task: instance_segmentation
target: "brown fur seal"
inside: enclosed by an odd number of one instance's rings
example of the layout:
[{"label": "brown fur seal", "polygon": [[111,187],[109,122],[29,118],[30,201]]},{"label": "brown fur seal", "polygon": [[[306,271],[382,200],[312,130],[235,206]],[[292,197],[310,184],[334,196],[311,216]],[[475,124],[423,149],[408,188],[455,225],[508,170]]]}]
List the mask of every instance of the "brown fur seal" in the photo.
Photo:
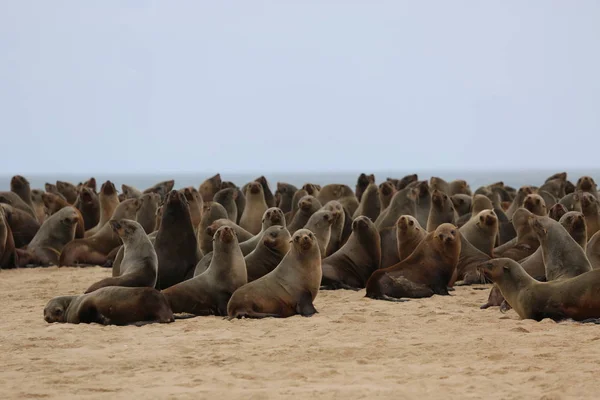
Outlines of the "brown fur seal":
[{"label": "brown fur seal", "polygon": [[231,221],[236,222],[238,221],[238,212],[237,205],[235,201],[237,198],[239,189],[235,188],[226,188],[222,189],[214,195],[213,200],[223,206],[227,212],[228,217]]},{"label": "brown fur seal", "polygon": [[25,203],[34,211],[34,206],[32,201],[31,190],[29,182],[27,179],[19,175],[11,177],[10,188],[11,192],[17,194],[21,199]]},{"label": "brown fur seal", "polygon": [[578,191],[566,195],[559,200],[559,204],[563,204],[568,211],[576,211],[581,212],[582,210],[581,201],[583,193],[584,192]]},{"label": "brown fur seal", "polygon": [[281,226],[271,226],[261,235],[261,239],[254,250],[245,257],[246,266],[248,277],[248,282],[254,281],[271,272],[279,264],[290,248],[291,236],[286,228]]},{"label": "brown fur seal", "polygon": [[347,241],[342,248],[332,255],[325,258],[322,262],[322,280],[321,284],[328,289],[336,289],[340,288],[351,289],[355,289],[364,288],[368,279],[375,270],[379,268],[381,260],[381,248],[379,234],[373,222],[368,218],[364,216],[360,216],[355,219],[352,224],[352,233]]},{"label": "brown fur seal", "polygon": [[0,206],[0,268],[13,268],[17,266],[17,260],[16,256],[15,245],[12,233],[10,226],[6,220],[4,208]]},{"label": "brown fur seal", "polygon": [[139,198],[140,206],[136,214],[135,221],[140,224],[146,234],[149,234],[155,231],[156,221],[156,215],[159,205],[161,201],[160,195],[156,193],[148,193],[143,195]]},{"label": "brown fur seal", "polygon": [[[122,243],[119,237],[109,225],[105,224],[95,235],[81,239],[76,239],[68,243],[64,248],[60,256],[59,262],[59,266],[72,266],[81,264],[88,265],[104,265],[107,260],[107,255]],[[139,205],[139,200],[135,199],[128,199],[118,205],[114,213],[114,219],[134,219]]]},{"label": "brown fur seal", "polygon": [[558,221],[564,215],[568,212],[566,208],[563,204],[557,203],[550,210],[548,216],[553,219]]},{"label": "brown fur seal", "polygon": [[268,208],[265,200],[263,188],[261,184],[262,183],[254,182],[249,183],[245,192],[246,202],[245,208],[240,219],[240,226],[253,234],[257,234],[261,229],[261,224],[262,216]]},{"label": "brown fur seal", "polygon": [[56,185],[58,192],[62,194],[69,204],[74,204],[76,200],[78,195],[78,191],[75,185],[68,182],[62,181],[56,181]]},{"label": "brown fur seal", "polygon": [[114,184],[110,181],[106,181],[101,187],[99,195],[99,199],[100,211],[98,224],[93,228],[87,231],[86,231],[85,237],[90,237],[97,233],[112,217],[120,202]]},{"label": "brown fur seal", "polygon": [[435,231],[428,234],[409,257],[397,264],[391,267],[374,271],[366,285],[366,297],[392,301],[405,297],[415,298],[430,297],[435,294],[448,295],[448,286],[451,282],[458,262],[461,248],[460,236],[456,227],[451,224],[443,223]]},{"label": "brown fur seal", "polygon": [[409,174],[411,175],[407,175],[400,179],[387,178],[387,181],[392,182],[395,186],[397,190],[401,190],[405,188],[410,184],[418,181],[418,175],[416,174]]},{"label": "brown fur seal", "polygon": [[162,197],[160,198],[164,200],[169,192],[172,191],[175,183],[174,180],[166,180],[168,181],[163,181],[158,183],[147,189],[142,192],[143,194],[150,193],[157,193]]},{"label": "brown fur seal", "polygon": [[516,196],[513,201],[511,205],[506,212],[507,218],[511,219],[516,211],[523,206],[524,201],[527,195],[534,193],[533,187],[528,186],[522,186],[518,191]]},{"label": "brown fur seal", "polygon": [[345,212],[342,205],[337,200],[333,200],[323,205],[322,209],[329,211],[334,212],[336,217],[331,227],[331,234],[329,243],[327,247],[326,256],[331,255],[337,251],[342,247],[343,243],[343,237],[346,220]]},{"label": "brown fur seal", "polygon": [[278,181],[277,186],[276,194],[279,194],[279,201],[277,207],[281,209],[285,213],[291,212],[293,205],[293,199],[294,195],[298,189],[293,185],[287,183],[279,182]]},{"label": "brown fur seal", "polygon": [[587,244],[586,251],[586,255],[593,269],[600,269],[600,231],[595,233]]},{"label": "brown fur seal", "polygon": [[581,198],[581,202],[582,212],[585,217],[586,221],[587,231],[587,236],[590,238],[598,231],[600,230],[600,207],[598,198],[590,193],[584,192]]},{"label": "brown fur seal", "polygon": [[408,187],[397,192],[392,199],[389,207],[380,214],[375,223],[379,231],[380,231],[386,228],[394,227],[398,218],[403,215],[407,215],[416,216],[416,192],[411,188]]},{"label": "brown fur seal", "polygon": [[245,256],[254,250],[258,244],[262,239],[262,237],[266,230],[272,226],[276,225],[286,227],[285,217],[280,209],[276,207],[274,207],[267,209],[264,214],[262,220],[262,225],[261,230],[258,234],[251,238],[240,243],[240,248]]},{"label": "brown fur seal", "polygon": [[314,184],[308,183],[306,183],[300,188],[306,191],[308,195],[310,195],[314,197],[317,197],[320,191],[320,186]]},{"label": "brown fur seal", "polygon": [[469,285],[486,283],[485,277],[478,271],[477,267],[483,262],[488,261],[491,257],[478,249],[465,238],[461,235],[461,249],[456,271],[456,285]]},{"label": "brown fur seal", "polygon": [[260,183],[263,189],[264,198],[268,208],[273,207],[275,207],[275,202],[273,194],[268,184],[267,180],[263,175],[258,178],[254,181]]},{"label": "brown fur seal", "polygon": [[[51,216],[56,213],[62,209],[66,207],[71,207],[71,205],[65,200],[63,198],[51,193],[44,193],[42,196],[45,206]],[[75,238],[79,239],[85,237],[85,223],[82,215],[80,211],[75,207],[78,217],[78,222],[76,226],[75,234]]]},{"label": "brown fur seal", "polygon": [[86,187],[90,189],[95,192],[96,192],[97,188],[97,182],[95,178],[96,177],[90,177],[88,180],[84,181],[78,189],[79,191],[82,187]]},{"label": "brown fur seal", "polygon": [[511,241],[494,249],[494,254],[496,257],[509,258],[516,260],[521,260],[529,256],[535,252],[539,246],[539,242],[535,234],[528,223],[529,219],[534,217],[534,214],[533,214],[524,208],[519,208],[514,214],[512,219],[513,225],[517,234],[517,237]]},{"label": "brown fur seal", "polygon": [[213,201],[214,196],[221,188],[222,182],[220,174],[217,174],[211,177],[206,179],[199,187],[199,192],[202,197],[204,202],[209,202]]},{"label": "brown fur seal", "polygon": [[124,325],[142,321],[156,321],[162,323],[174,322],[173,314],[163,294],[152,288],[105,287],[92,293],[76,296],[60,296],[49,301],[44,310],[44,319],[49,323],[57,322],[64,323],[97,323],[105,325]]},{"label": "brown fur seal", "polygon": [[381,259],[380,268],[386,268],[394,265],[400,262],[401,260],[398,253],[397,228],[394,224],[394,226],[378,230],[380,235],[381,255]]},{"label": "brown fur seal", "polygon": [[82,187],[79,193],[79,195],[74,205],[80,212],[84,221],[84,228],[86,231],[91,229],[98,225],[100,218],[100,204],[98,196],[93,190],[87,187]]},{"label": "brown fur seal", "polygon": [[491,257],[493,255],[493,251],[498,233],[498,218],[493,210],[483,210],[459,229],[461,235],[479,250]]},{"label": "brown fur seal", "polygon": [[544,200],[540,195],[536,194],[530,194],[525,197],[523,204],[523,208],[528,210],[535,215],[540,216],[547,216],[547,209],[546,204]]},{"label": "brown fur seal", "polygon": [[409,185],[409,187],[413,187],[416,195],[416,214],[415,216],[421,226],[427,226],[427,221],[429,217],[432,202],[431,193],[429,185],[426,180],[420,182],[416,182],[413,184]]},{"label": "brown fur seal", "polygon": [[158,260],[158,275],[156,289],[165,289],[183,281],[189,275],[191,276],[198,261],[198,245],[186,198],[179,191],[173,190],[166,196],[160,227],[156,235],[154,245]]},{"label": "brown fur seal", "polygon": [[403,215],[398,220],[396,226],[397,246],[399,261],[406,259],[416,248],[427,235],[426,230],[421,227],[416,218],[408,215]]},{"label": "brown fur seal", "polygon": [[387,181],[380,184],[378,189],[380,202],[380,211],[383,212],[389,205],[394,195],[397,191],[396,187],[394,186],[393,182]]},{"label": "brown fur seal", "polygon": [[353,191],[349,186],[341,184],[329,184],[322,187],[318,194],[317,198],[321,204],[325,204],[331,200],[335,200],[339,201],[351,217],[355,212],[359,205],[358,201]]},{"label": "brown fur seal", "polygon": [[450,190],[448,182],[441,178],[432,176],[429,182],[429,186],[431,191],[437,190],[445,193],[449,193]]},{"label": "brown fur seal", "polygon": [[213,222],[206,230],[207,234],[213,236],[220,227],[224,226],[228,226],[233,229],[236,233],[238,240],[244,242],[256,236],[247,231],[227,218],[222,218],[224,219],[219,219]]},{"label": "brown fur seal", "polygon": [[547,282],[540,282],[531,277],[515,260],[503,258],[488,261],[479,267],[482,273],[496,284],[507,301],[522,319],[531,319],[539,321],[545,318],[550,318],[557,321],[569,318],[579,321],[600,317],[600,299],[597,295],[600,290],[600,270],[593,270],[569,279]]},{"label": "brown fur seal", "polygon": [[300,229],[293,235],[291,248],[276,268],[268,274],[243,286],[234,292],[227,306],[229,319],[245,317],[257,318],[270,317],[288,317],[298,314],[305,316],[312,316],[316,311],[313,302],[318,293],[322,277],[321,264],[321,258],[316,237],[310,230]]},{"label": "brown fur seal", "polygon": [[63,208],[48,218],[42,225],[34,237],[25,250],[18,249],[19,259],[19,266],[34,265],[46,266],[58,264],[61,252],[66,245],[75,238],[76,225],[80,222],[80,215],[76,209],[72,206],[68,206]]},{"label": "brown fur seal", "polygon": [[375,184],[375,177],[373,174],[367,175],[365,173],[361,173],[358,178],[355,190],[355,194],[359,202],[362,200],[363,193],[365,192],[369,185],[374,184]]},{"label": "brown fur seal", "polygon": [[299,208],[299,203],[302,198],[308,195],[307,191],[303,189],[299,189],[294,193],[292,201],[292,209],[290,212],[285,214],[286,216],[286,222],[289,224],[293,219],[297,212]]},{"label": "brown fur seal", "polygon": [[193,187],[190,187],[179,190],[185,196],[190,210],[190,215],[192,222],[193,227],[196,228],[200,223],[202,218],[203,208],[203,199],[199,192]]},{"label": "brown fur seal", "polygon": [[58,189],[55,184],[47,183],[45,183],[44,187],[45,187],[45,192],[55,194],[61,197],[66,201],[65,197],[58,191]]},{"label": "brown fur seal", "polygon": [[465,180],[458,179],[453,181],[452,181],[448,184],[449,190],[448,194],[451,196],[459,194],[468,195],[469,197],[472,193],[470,188],[468,184]]},{"label": "brown fur seal", "polygon": [[36,218],[40,224],[47,218],[48,214],[43,201],[43,197],[44,191],[36,189],[32,189],[31,192],[31,197],[34,211]]},{"label": "brown fur seal", "polygon": [[593,178],[592,178],[588,176],[583,176],[578,179],[578,180],[576,184],[576,190],[589,193],[593,195],[593,196],[597,198],[598,196],[598,191],[597,186]]},{"label": "brown fur seal", "polygon": [[[137,287],[149,287],[154,288],[157,280],[158,266],[157,256],[153,245],[140,224],[134,221],[125,219],[119,220],[111,220],[108,224],[115,233],[119,235],[123,243],[124,254],[120,264],[119,276],[115,277],[109,277],[95,283],[88,288],[85,293],[89,293],[108,286]],[[159,195],[155,193],[150,193],[146,195]]]},{"label": "brown fur seal", "polygon": [[196,235],[197,235],[197,242],[203,254],[207,254],[213,250],[213,235],[207,234],[206,229],[215,221],[219,219],[228,218],[228,215],[223,206],[215,202],[204,202],[203,215],[201,222],[198,227]]},{"label": "brown fur seal", "polygon": [[540,185],[539,192],[544,191],[548,193],[557,198],[563,198],[566,194],[565,190],[566,184],[566,178],[562,179],[556,178],[558,179],[551,179],[547,180],[541,187]]},{"label": "brown fur seal", "polygon": [[446,223],[455,224],[457,217],[453,204],[448,195],[436,189],[431,194],[431,206],[427,222],[427,231],[430,232],[435,231],[439,225]]},{"label": "brown fur seal", "polygon": [[464,215],[469,214],[471,210],[472,201],[472,197],[468,195],[462,194],[456,194],[451,196],[451,199],[456,211],[458,216],[460,217]]},{"label": "brown fur seal", "polygon": [[15,247],[20,248],[29,244],[40,228],[40,225],[36,219],[24,211],[13,207],[7,204],[0,203],[0,205],[3,209],[6,221],[8,224],[12,233]]},{"label": "brown fur seal", "polygon": [[314,233],[318,243],[319,249],[323,259],[326,255],[326,251],[331,235],[331,228],[336,216],[333,212],[325,210],[320,210],[311,215],[304,227]]},{"label": "brown fur seal", "polygon": [[381,204],[380,204],[378,188],[373,182],[366,187],[361,194],[362,198],[361,198],[359,206],[353,216],[353,220],[360,216],[365,216],[374,221],[376,220],[380,213],[381,209]]},{"label": "brown fur seal", "polygon": [[122,192],[124,196],[126,199],[133,198],[138,198],[142,197],[143,193],[141,191],[134,187],[129,185],[123,184],[122,183],[121,189],[122,187]]},{"label": "brown fur seal", "polygon": [[306,224],[311,216],[321,208],[321,203],[313,196],[308,195],[302,198],[301,198],[298,204],[299,207],[290,223],[288,225],[288,229],[292,235],[298,230],[303,228]]},{"label": "brown fur seal", "polygon": [[0,203],[7,204],[26,213],[37,220],[36,215],[32,207],[23,201],[19,195],[11,191],[7,192],[0,192]]}]

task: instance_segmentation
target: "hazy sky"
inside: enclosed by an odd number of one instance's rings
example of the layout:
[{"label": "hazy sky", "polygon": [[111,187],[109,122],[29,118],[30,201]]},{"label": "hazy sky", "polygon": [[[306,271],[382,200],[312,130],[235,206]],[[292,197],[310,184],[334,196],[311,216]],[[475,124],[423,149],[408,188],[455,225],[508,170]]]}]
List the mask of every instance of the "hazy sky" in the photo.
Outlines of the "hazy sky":
[{"label": "hazy sky", "polygon": [[302,171],[335,170],[360,171],[454,168],[540,168],[597,167],[600,160],[600,1],[294,1],[100,1],[17,1],[0,2],[0,129],[2,133],[0,167],[2,173],[212,171]]}]

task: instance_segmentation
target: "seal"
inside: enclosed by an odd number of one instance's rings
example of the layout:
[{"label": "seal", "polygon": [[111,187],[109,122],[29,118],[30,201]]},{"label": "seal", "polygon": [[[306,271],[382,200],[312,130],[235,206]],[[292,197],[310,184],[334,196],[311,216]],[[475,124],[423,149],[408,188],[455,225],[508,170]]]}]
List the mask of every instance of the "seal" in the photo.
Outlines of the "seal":
[{"label": "seal", "polygon": [[381,259],[380,268],[386,268],[394,265],[400,262],[401,260],[398,253],[397,228],[395,225],[391,227],[385,228],[379,230],[381,250]]},{"label": "seal", "polygon": [[275,207],[275,202],[273,194],[268,184],[267,180],[263,175],[258,178],[254,181],[260,183],[263,189],[264,198],[268,208],[273,207]]},{"label": "seal", "polygon": [[[16,175],[11,178],[10,187],[11,192],[17,194],[21,199],[25,203],[35,212],[34,205],[33,206],[30,184],[28,180],[22,176]],[[38,220],[39,223],[43,222]],[[35,213],[34,216],[38,216]]]},{"label": "seal", "polygon": [[320,190],[320,186],[315,184],[309,183],[305,183],[302,187],[301,189],[305,190],[309,196],[310,195],[316,198],[319,194]]},{"label": "seal", "polygon": [[65,245],[75,238],[75,234],[76,226],[80,220],[80,216],[77,210],[73,206],[68,206],[61,209],[46,219],[25,250],[17,249],[19,257],[19,266],[23,267],[27,265],[41,266],[58,265],[60,255]]},{"label": "seal", "polygon": [[[95,235],[81,239],[77,239],[73,240],[66,245],[60,255],[58,266],[92,265],[104,265],[110,252],[121,245],[121,241],[118,235],[114,233],[110,225],[105,224]],[[139,200],[135,199],[128,199],[118,205],[114,213],[113,219],[134,219],[139,206]]]},{"label": "seal", "polygon": [[327,245],[326,256],[332,255],[342,247],[343,243],[343,237],[346,221],[345,212],[342,205],[337,200],[332,200],[325,204],[322,208],[323,210],[332,211],[335,215],[335,219],[331,227],[331,234],[328,246]]},{"label": "seal", "polygon": [[263,188],[260,182],[250,182],[245,192],[246,204],[240,219],[240,226],[251,233],[256,235],[261,229],[261,224],[262,216],[268,208],[265,200]]},{"label": "seal", "polygon": [[78,195],[78,191],[76,186],[68,182],[62,181],[57,181],[56,186],[59,193],[61,193],[69,204],[74,204],[76,200]]},{"label": "seal", "polygon": [[439,177],[432,176],[430,179],[429,186],[431,191],[437,190],[444,193],[448,193],[450,192],[450,188],[448,182],[443,179]]},{"label": "seal", "polygon": [[186,199],[188,206],[190,210],[190,215],[194,229],[196,229],[200,223],[202,218],[203,208],[203,199],[199,192],[193,187],[189,187],[180,190],[181,194],[183,194]]},{"label": "seal", "polygon": [[456,194],[451,196],[451,200],[454,206],[456,211],[459,218],[462,216],[470,213],[472,202],[472,197],[468,195],[462,194]]},{"label": "seal", "polygon": [[31,192],[31,197],[34,211],[36,218],[40,224],[44,222],[48,215],[43,201],[43,197],[44,191],[37,189],[32,189]]},{"label": "seal", "polygon": [[329,184],[322,187],[318,194],[317,199],[322,205],[332,200],[338,200],[351,217],[354,214],[359,205],[358,200],[350,187],[342,184]]},{"label": "seal", "polygon": [[405,188],[410,184],[418,181],[418,175],[416,174],[409,174],[411,175],[407,175],[400,179],[389,178],[388,176],[387,181],[392,182],[395,186],[397,190],[401,190]]},{"label": "seal", "polygon": [[528,223],[529,219],[534,217],[534,214],[524,208],[520,208],[514,213],[512,221],[514,227],[517,234],[517,237],[501,246],[495,248],[493,253],[495,257],[502,258],[510,258],[516,260],[521,260],[533,254],[539,246],[539,242],[535,234]]},{"label": "seal", "polygon": [[432,196],[429,185],[426,181],[420,181],[413,184],[409,185],[409,187],[413,187],[416,195],[416,214],[415,216],[419,222],[420,226],[427,226],[427,222],[429,217],[432,201]]},{"label": "seal", "polygon": [[600,207],[598,198],[590,193],[584,192],[581,197],[581,202],[582,212],[585,217],[587,229],[587,236],[590,238],[597,232],[600,230]]},{"label": "seal", "polygon": [[162,197],[160,198],[164,200],[167,194],[171,191],[172,191],[175,183],[174,180],[167,180],[158,183],[147,189],[142,192],[143,194],[150,193],[157,193]]},{"label": "seal", "polygon": [[540,216],[547,216],[547,209],[546,204],[544,200],[540,195],[536,194],[530,194],[525,197],[525,199],[523,203],[523,207],[528,210],[535,215]]},{"label": "seal", "polygon": [[[72,207],[69,203],[61,197],[50,193],[43,193],[42,198],[44,204],[50,215],[54,214],[66,207]],[[75,207],[78,217],[78,222],[76,225],[75,238],[83,238],[85,235],[85,223],[82,215],[80,211]]]},{"label": "seal", "polygon": [[403,215],[406,215],[417,216],[416,207],[416,191],[409,187],[408,187],[399,191],[394,195],[388,208],[382,212],[375,222],[376,226],[380,232],[386,228],[394,227],[398,218]]},{"label": "seal", "polygon": [[299,189],[294,193],[292,201],[292,210],[288,213],[284,214],[286,215],[286,222],[289,224],[293,219],[298,210],[299,206],[299,202],[303,197],[308,196],[308,195],[307,191],[303,189]]},{"label": "seal", "polygon": [[459,230],[463,238],[467,240],[475,247],[482,252],[492,257],[498,233],[498,218],[493,210],[483,210],[465,224]]},{"label": "seal", "polygon": [[275,225],[266,229],[257,245],[255,249],[246,256],[245,260],[248,277],[248,283],[256,280],[269,273],[276,268],[290,249],[291,236],[286,228],[282,226]]},{"label": "seal", "polygon": [[95,192],[96,192],[97,188],[97,182],[95,178],[96,177],[90,177],[89,179],[79,184],[77,188],[78,192],[82,189],[80,188],[86,187],[90,189]]},{"label": "seal", "polygon": [[276,225],[286,227],[285,217],[284,216],[283,211],[276,207],[273,207],[266,210],[262,218],[262,225],[261,230],[258,234],[251,238],[241,243],[240,244],[240,248],[245,256],[252,252],[261,241],[264,234],[269,227]]},{"label": "seal", "polygon": [[[160,195],[156,193],[146,193],[139,198],[140,206],[136,214],[136,222],[140,224],[146,234],[150,234],[155,230],[156,224],[156,214],[158,210],[159,205],[161,201]],[[117,231],[114,232],[118,233]]]},{"label": "seal", "polygon": [[586,250],[586,255],[593,269],[600,269],[600,232],[598,232],[592,236],[587,245]]},{"label": "seal", "polygon": [[224,219],[228,218],[227,212],[221,204],[214,202],[205,202],[203,209],[203,216],[200,224],[197,230],[197,242],[203,254],[207,254],[213,250],[213,235],[207,234],[207,228],[219,219]]},{"label": "seal", "polygon": [[488,283],[483,275],[478,271],[477,267],[482,263],[492,258],[478,249],[461,235],[461,247],[460,254],[456,270],[456,286],[463,285],[483,284]]},{"label": "seal", "polygon": [[516,196],[510,206],[506,212],[507,217],[512,220],[513,215],[518,209],[522,207],[525,199],[527,195],[535,193],[531,186],[522,186],[517,192]]},{"label": "seal", "polygon": [[379,196],[378,187],[374,183],[370,183],[361,193],[361,198],[359,206],[353,216],[353,220],[360,216],[365,216],[374,221],[376,220],[379,215],[381,210],[381,206]]},{"label": "seal", "polygon": [[471,190],[468,184],[465,180],[459,179],[458,179],[451,181],[448,185],[448,194],[451,196],[460,194],[465,195],[471,196],[472,194]]},{"label": "seal", "polygon": [[0,192],[0,203],[11,205],[12,207],[20,210],[26,213],[32,217],[36,219],[36,215],[32,207],[31,207],[24,201],[19,196],[19,195],[11,191],[7,192]]},{"label": "seal", "polygon": [[402,261],[412,254],[413,252],[421,242],[427,235],[427,232],[423,229],[415,218],[409,215],[403,215],[398,220],[396,225],[397,243],[397,248],[399,257],[399,261]]},{"label": "seal", "polygon": [[219,203],[224,207],[227,212],[228,217],[231,221],[236,222],[238,221],[238,212],[237,205],[235,201],[238,195],[238,188],[225,188],[216,193],[213,198],[215,202]]},{"label": "seal", "polygon": [[0,203],[0,208],[2,206],[5,219],[12,233],[15,248],[21,248],[29,244],[40,228],[40,225],[34,217],[22,210],[13,207],[7,204]]},{"label": "seal", "polygon": [[569,211],[575,211],[582,212],[581,199],[584,192],[578,191],[577,192],[573,192],[566,195],[559,200],[559,204],[563,205]]},{"label": "seal", "polygon": [[100,222],[100,205],[98,195],[91,189],[85,186],[80,189],[79,195],[74,205],[81,213],[84,223],[84,230],[86,231],[95,227]]},{"label": "seal", "polygon": [[212,202],[215,194],[221,189],[222,182],[221,177],[219,173],[218,173],[213,176],[205,180],[199,187],[199,192],[202,197],[204,202]]},{"label": "seal", "polygon": [[233,229],[236,233],[238,241],[246,241],[251,239],[256,236],[247,231],[227,218],[222,218],[224,219],[219,219],[215,221],[206,229],[206,233],[214,237],[214,233],[222,226],[228,226]]},{"label": "seal", "polygon": [[183,281],[188,275],[192,275],[199,258],[198,244],[186,198],[179,191],[173,190],[166,195],[160,227],[156,235],[154,246],[158,260],[158,275],[156,289],[165,289]]},{"label": "seal", "polygon": [[49,301],[44,310],[44,318],[46,322],[51,323],[57,322],[62,323],[97,323],[105,325],[124,325],[142,321],[154,321],[162,323],[174,322],[173,314],[163,294],[152,288],[140,288],[118,287],[104,287],[91,293],[77,296],[60,296]]},{"label": "seal", "polygon": [[579,321],[596,318],[600,318],[600,298],[596,295],[600,290],[600,270],[593,270],[569,279],[547,282],[539,282],[526,273],[519,263],[513,260],[505,258],[491,260],[481,265],[479,269],[485,276],[496,284],[507,301],[522,319],[532,319],[538,321],[548,318],[558,321],[570,318]]},{"label": "seal", "polygon": [[129,185],[123,184],[122,183],[121,189],[122,187],[122,192],[125,198],[125,199],[134,198],[138,198],[142,197],[143,193],[141,191],[134,187]]},{"label": "seal", "polygon": [[111,181],[107,181],[102,184],[99,196],[99,203],[100,207],[99,220],[98,224],[93,228],[85,232],[85,237],[90,237],[97,233],[112,217],[120,202],[114,185]]},{"label": "seal", "polygon": [[388,207],[391,202],[392,198],[397,191],[395,186],[394,186],[393,182],[389,181],[385,181],[379,185],[378,189],[380,202],[380,211],[382,212]]},{"label": "seal", "polygon": [[[93,292],[101,288],[111,286],[134,287],[147,287],[154,288],[156,284],[158,271],[158,259],[153,245],[140,224],[134,221],[125,219],[118,220],[110,220],[108,224],[115,233],[119,235],[123,243],[124,254],[120,266],[119,276],[106,278],[95,283],[88,288],[85,293]],[[148,193],[147,195],[152,195],[159,196],[157,193]]]},{"label": "seal", "polygon": [[364,216],[360,216],[355,219],[352,224],[352,232],[348,240],[341,249],[332,255],[323,259],[322,264],[322,279],[321,284],[323,289],[350,289],[354,290],[364,288],[368,279],[374,271],[380,267],[381,257],[381,247],[379,234],[373,222],[368,218]]},{"label": "seal", "polygon": [[17,266],[17,258],[15,249],[15,245],[11,229],[6,219],[4,208],[0,206],[0,268],[13,268]]},{"label": "seal", "polygon": [[313,303],[318,293],[322,277],[321,262],[321,257],[316,237],[312,232],[306,229],[300,229],[293,235],[291,248],[276,268],[266,275],[237,289],[233,294],[227,306],[227,312],[230,319],[246,317],[254,318],[275,317],[288,317],[298,314],[306,317],[311,316],[317,312]]},{"label": "seal", "polygon": [[247,283],[247,276],[245,260],[240,250],[235,231],[226,225],[217,230],[214,237],[214,255],[208,269],[199,275],[163,290],[164,295],[174,313],[188,313],[196,315],[219,315],[223,316],[227,314],[227,304],[232,294],[240,287]]},{"label": "seal", "polygon": [[331,235],[331,227],[335,219],[336,214],[333,212],[325,210],[320,210],[311,215],[311,216],[304,227],[314,233],[317,240],[320,252],[323,259],[326,255],[326,251]]},{"label": "seal", "polygon": [[431,194],[431,206],[427,222],[427,231],[430,232],[435,231],[439,225],[446,223],[455,224],[457,218],[455,210],[451,200],[447,194],[436,189]]},{"label": "seal", "polygon": [[374,271],[366,285],[366,297],[377,299],[395,301],[403,297],[416,298],[430,297],[435,294],[448,295],[448,286],[453,278],[458,262],[461,249],[460,235],[455,225],[443,223],[427,235],[408,258],[391,267]]},{"label": "seal", "polygon": [[371,184],[375,184],[375,178],[374,174],[366,175],[368,174],[362,173],[361,173],[358,178],[355,190],[355,194],[359,202],[361,202],[363,194],[369,186]]},{"label": "seal", "polygon": [[297,187],[288,183],[278,182],[277,185],[276,195],[279,195],[279,201],[277,207],[281,209],[285,213],[283,214],[290,212],[292,209],[294,194],[298,191]]},{"label": "seal", "polygon": [[566,208],[563,204],[557,203],[550,210],[548,216],[553,219],[558,221],[564,215],[568,212]]},{"label": "seal", "polygon": [[576,190],[592,194],[594,197],[598,198],[598,191],[596,183],[595,183],[594,179],[589,176],[582,176],[577,181],[575,190]]},{"label": "seal", "polygon": [[291,234],[304,227],[312,215],[316,212],[321,208],[321,203],[314,196],[307,195],[300,199],[298,203],[298,207],[299,207],[290,223],[288,225],[288,229]]}]

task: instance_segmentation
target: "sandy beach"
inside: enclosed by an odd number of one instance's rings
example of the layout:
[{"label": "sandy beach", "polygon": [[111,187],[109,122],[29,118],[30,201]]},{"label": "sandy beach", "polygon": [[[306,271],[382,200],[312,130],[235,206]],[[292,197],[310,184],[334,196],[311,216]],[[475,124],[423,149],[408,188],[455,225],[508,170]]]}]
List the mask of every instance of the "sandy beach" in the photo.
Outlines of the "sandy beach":
[{"label": "sandy beach", "polygon": [[393,303],[364,298],[364,291],[321,291],[314,304],[320,313],[311,318],[302,318],[227,321],[220,317],[197,317],[165,325],[125,326],[47,324],[42,317],[43,306],[53,296],[80,293],[92,283],[111,274],[107,268],[52,268],[5,270],[0,273],[1,301],[4,307],[0,332],[0,392],[3,398],[138,398],[240,398],[263,399],[298,398],[390,398],[403,399],[446,398],[535,399],[598,398],[597,376],[600,359],[600,326],[590,324],[521,321],[513,310],[503,315],[497,309],[479,310],[489,291],[466,287],[459,288],[449,296]]}]

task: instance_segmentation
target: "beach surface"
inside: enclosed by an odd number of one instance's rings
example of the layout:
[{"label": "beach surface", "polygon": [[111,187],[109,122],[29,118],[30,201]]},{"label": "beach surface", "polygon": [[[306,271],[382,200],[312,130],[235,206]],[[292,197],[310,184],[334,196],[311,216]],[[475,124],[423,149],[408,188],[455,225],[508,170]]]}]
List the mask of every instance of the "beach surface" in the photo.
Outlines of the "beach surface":
[{"label": "beach surface", "polygon": [[364,298],[364,291],[321,291],[314,304],[320,313],[308,319],[298,316],[286,319],[244,320],[227,321],[220,317],[200,317],[163,324],[118,327],[97,325],[48,324],[43,319],[43,307],[54,296],[82,293],[90,284],[110,275],[110,270],[102,268],[51,268],[4,270],[0,272],[0,300],[4,307],[1,317],[0,342],[0,392],[3,398],[119,398],[296,399],[338,398],[427,399],[438,398],[535,399],[598,398],[598,366],[600,362],[600,326],[592,324],[521,321],[513,310],[503,315],[497,308],[479,310],[490,291],[460,286],[452,295],[395,303]]}]

